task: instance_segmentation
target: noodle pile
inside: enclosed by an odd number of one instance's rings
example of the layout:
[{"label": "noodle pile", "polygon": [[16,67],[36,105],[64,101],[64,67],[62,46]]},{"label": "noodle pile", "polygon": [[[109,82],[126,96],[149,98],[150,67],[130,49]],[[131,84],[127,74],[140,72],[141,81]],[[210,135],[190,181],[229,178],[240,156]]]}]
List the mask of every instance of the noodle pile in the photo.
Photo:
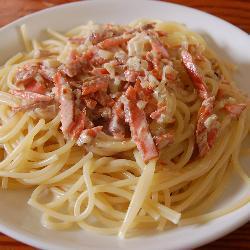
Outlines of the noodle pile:
[{"label": "noodle pile", "polygon": [[[68,229],[77,224],[82,229],[104,234],[117,234],[121,237],[138,234],[150,229],[161,231],[176,224],[196,223],[201,219],[205,221],[227,213],[246,203],[247,198],[235,207],[206,214],[203,213],[217,200],[227,184],[232,168],[236,169],[245,182],[249,185],[249,179],[240,167],[239,158],[242,143],[249,131],[249,100],[235,85],[232,79],[232,66],[224,64],[207,46],[206,42],[197,34],[188,30],[185,26],[175,23],[137,21],[127,26],[129,36],[134,33],[136,37],[134,44],[130,40],[118,47],[124,52],[150,50],[154,48],[140,45],[146,41],[139,40],[141,33],[150,36],[151,32],[156,31],[161,42],[168,51],[167,60],[162,62],[160,79],[148,71],[143,75],[137,75],[145,89],[157,85],[159,89],[154,89],[154,97],[160,98],[162,85],[166,92],[163,101],[167,111],[155,120],[147,117],[149,129],[154,139],[161,135],[161,131],[170,132],[172,136],[170,141],[157,149],[157,157],[146,159],[138,145],[140,138],[136,140],[127,135],[122,138],[105,132],[106,119],[102,124],[103,130],[85,142],[64,134],[62,120],[62,111],[59,106],[50,100],[45,102],[37,100],[42,96],[31,97],[37,102],[31,104],[18,96],[23,90],[22,86],[17,84],[17,76],[26,65],[40,64],[52,69],[52,73],[60,67],[64,73],[69,75],[73,72],[72,52],[85,53],[92,45],[86,37],[91,37],[107,27],[115,34],[122,26],[110,25],[106,26],[90,23],[75,28],[63,35],[49,29],[47,30],[51,38],[44,41],[29,40],[25,26],[20,27],[27,52],[19,53],[8,60],[0,69],[0,152],[1,156],[0,171],[2,189],[20,189],[29,188],[33,191],[28,203],[42,213],[41,222],[46,228],[59,230]],[[115,66],[104,64],[112,82],[112,88],[119,87],[125,81],[112,74]],[[207,133],[208,141],[205,148],[196,140],[199,135],[198,120],[202,120],[202,132]],[[210,97],[202,99],[203,91],[195,86],[197,74],[202,77]],[[214,97],[213,112],[207,117],[202,117],[207,111],[202,112],[201,107],[207,108],[205,100]],[[189,72],[190,60],[186,64],[184,58],[189,59],[190,54],[197,71],[196,75]],[[139,111],[145,109],[146,102],[141,101],[136,103]],[[210,139],[211,124],[216,124],[216,134]],[[111,55],[103,48],[102,55],[105,60]],[[142,67],[143,63],[139,65],[134,60],[129,67]],[[109,52],[116,53],[115,49],[111,48]],[[163,54],[157,46],[156,51]],[[182,49],[183,57],[179,57]],[[119,51],[120,59],[123,52]],[[160,65],[153,65],[154,69]]]}]

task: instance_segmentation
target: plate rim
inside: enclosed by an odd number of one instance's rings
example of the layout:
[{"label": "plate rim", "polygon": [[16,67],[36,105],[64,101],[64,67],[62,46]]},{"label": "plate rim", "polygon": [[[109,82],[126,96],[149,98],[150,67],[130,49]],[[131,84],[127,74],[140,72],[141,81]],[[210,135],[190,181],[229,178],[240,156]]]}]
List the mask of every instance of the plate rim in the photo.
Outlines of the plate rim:
[{"label": "plate rim", "polygon": [[[27,231],[24,233],[18,230],[12,229],[7,225],[0,223],[0,232],[1,232],[10,237],[30,246],[36,247],[40,249],[60,250],[62,249],[64,250],[68,248],[63,248],[55,243],[49,242],[45,242],[38,237]],[[175,250],[186,250],[195,248],[200,247],[217,240],[224,236],[229,234],[244,225],[248,223],[246,217],[246,221],[242,216],[236,223],[234,223],[227,228],[218,232],[216,235],[210,234],[208,238],[203,236],[196,240],[192,242],[188,242],[184,248],[172,248]],[[83,246],[83,248],[75,248],[78,249],[87,249],[98,250],[102,249],[107,250],[114,250],[118,248],[97,247]],[[236,213],[243,209],[248,209],[250,212],[250,204],[245,204],[244,206],[239,208],[236,210],[231,212],[230,214]],[[130,247],[131,250],[136,250],[139,248]],[[164,249],[166,248],[153,248],[156,249]],[[118,249],[124,249],[123,247]]]},{"label": "plate rim", "polygon": [[[65,3],[53,6],[33,12],[24,16],[20,17],[1,27],[0,28],[0,32],[20,22],[25,20],[26,18],[30,18],[35,15],[43,13],[52,11],[55,9],[63,8],[67,8],[69,6],[87,4],[91,2],[104,2],[102,1],[118,3],[119,2],[131,2],[134,0],[87,0],[81,1],[83,0],[78,0],[75,2]],[[180,4],[170,2],[166,2],[163,0],[135,0],[138,2],[147,2],[156,3],[162,5],[170,5],[187,9],[188,10],[194,11],[203,15],[206,15],[216,19],[221,22],[222,22],[228,26],[229,25],[230,26],[236,30],[246,35],[250,36],[250,33],[248,33],[235,25],[219,17],[204,11],[195,8]]]},{"label": "plate rim", "polygon": [[[24,230],[14,229],[10,226],[9,227],[6,223],[2,223],[0,218],[0,232],[1,232],[19,241],[32,246],[42,249],[60,249],[60,245],[58,248],[55,243],[49,242],[45,242],[40,238],[30,232]],[[62,9],[67,8],[73,6],[79,6],[94,2],[98,3],[99,2],[115,3],[124,2],[128,3],[132,1],[129,0],[86,0],[84,1],[80,1],[62,4],[43,9],[21,17],[7,24],[0,28],[0,34],[7,29],[11,28],[17,24],[24,23],[26,19],[31,19],[35,16],[45,13],[52,12],[56,9]],[[243,216],[235,222],[229,227],[219,231],[216,235],[212,233],[207,237],[202,237],[193,241],[188,243],[188,245],[181,249],[187,249],[201,246],[207,244],[220,238],[232,232],[247,223],[247,215],[245,220]],[[208,17],[218,21],[240,33],[241,35],[246,36],[250,39],[250,34],[231,23],[217,16],[211,14],[204,11],[200,10],[187,6],[179,4],[162,1],[152,0],[137,0],[137,2],[149,2],[153,4],[165,5],[169,5],[174,6],[178,8],[186,9],[186,11],[192,11]],[[245,205],[228,214],[232,214],[238,212],[242,209],[246,209],[250,212],[250,204],[245,204]],[[99,247],[91,248],[92,249],[100,249]],[[135,249],[132,246],[131,249]]]}]

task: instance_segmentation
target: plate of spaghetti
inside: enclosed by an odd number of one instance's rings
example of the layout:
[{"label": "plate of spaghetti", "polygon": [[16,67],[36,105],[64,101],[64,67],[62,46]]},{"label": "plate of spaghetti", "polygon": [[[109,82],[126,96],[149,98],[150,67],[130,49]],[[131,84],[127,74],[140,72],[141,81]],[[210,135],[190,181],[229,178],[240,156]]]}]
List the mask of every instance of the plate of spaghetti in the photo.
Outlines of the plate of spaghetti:
[{"label": "plate of spaghetti", "polygon": [[123,1],[106,0],[80,2],[47,9],[20,19],[0,30],[1,65],[0,72],[0,175],[1,181],[0,230],[17,239],[43,249],[142,249],[185,249],[199,246],[230,232],[247,221],[249,214],[249,181],[247,165],[250,150],[248,136],[250,127],[249,76],[249,36],[239,29],[219,19],[199,11],[177,5],[146,1],[127,2]]}]

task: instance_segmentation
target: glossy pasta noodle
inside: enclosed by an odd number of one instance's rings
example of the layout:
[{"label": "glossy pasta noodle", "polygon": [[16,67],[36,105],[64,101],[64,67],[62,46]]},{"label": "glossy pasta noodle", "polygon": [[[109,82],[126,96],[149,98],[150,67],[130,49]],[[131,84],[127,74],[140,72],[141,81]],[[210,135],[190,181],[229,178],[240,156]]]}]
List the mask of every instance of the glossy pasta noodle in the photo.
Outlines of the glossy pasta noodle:
[{"label": "glossy pasta noodle", "polygon": [[[201,219],[205,221],[224,214],[246,203],[247,199],[233,208],[206,213],[207,210],[221,194],[229,178],[232,168],[236,169],[245,182],[249,184],[249,179],[239,166],[239,156],[242,142],[249,132],[249,100],[235,86],[232,79],[232,66],[224,64],[207,46],[204,39],[181,24],[139,20],[127,26],[87,24],[77,27],[64,34],[60,34],[52,30],[47,30],[51,38],[40,42],[29,39],[25,26],[20,27],[26,51],[18,53],[7,61],[0,69],[0,118],[1,122],[0,133],[1,156],[0,169],[2,189],[33,189],[28,204],[42,212],[41,222],[46,228],[59,230],[72,228],[75,224],[84,229],[104,234],[116,234],[120,236],[142,234],[145,230],[152,229],[161,231],[176,224],[196,223]],[[79,73],[79,63],[73,53],[88,55],[89,48],[100,49],[90,54],[98,53],[100,59],[93,62],[96,75],[108,74],[109,79],[110,97],[118,103],[116,94],[123,83],[125,89],[121,97],[124,109],[130,115],[125,116],[126,136],[120,137],[106,131],[105,125],[112,117],[107,118],[99,99],[90,98],[83,86],[89,78],[83,76],[76,78]],[[59,94],[54,91],[63,74],[72,85],[70,89],[76,95],[80,83],[88,111],[97,114],[101,110],[101,117],[96,121],[92,119],[95,126],[102,125],[96,134],[73,137],[65,132],[66,120],[72,113],[64,114],[62,99],[53,100]],[[158,102],[157,109],[144,119],[149,100],[139,99],[136,104],[138,112],[136,115],[129,109],[133,101],[125,90],[130,88],[132,94],[139,80],[142,89],[147,89]],[[153,148],[145,149],[140,137],[142,129],[149,131],[145,143],[153,143]],[[141,116],[139,128],[134,125]],[[141,128],[141,123],[146,120],[148,124]],[[82,120],[77,120],[73,126],[78,126]],[[113,64],[115,53],[118,64]],[[101,39],[93,47],[96,38]],[[43,87],[50,88],[50,94]]]}]

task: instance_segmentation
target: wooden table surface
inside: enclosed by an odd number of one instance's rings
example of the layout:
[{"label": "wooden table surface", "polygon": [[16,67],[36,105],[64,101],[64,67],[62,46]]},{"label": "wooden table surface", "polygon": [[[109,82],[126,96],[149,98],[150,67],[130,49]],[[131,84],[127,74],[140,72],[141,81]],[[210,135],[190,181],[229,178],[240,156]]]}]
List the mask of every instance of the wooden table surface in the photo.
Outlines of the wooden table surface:
[{"label": "wooden table surface", "polygon": [[[207,0],[170,0],[167,2],[171,2],[181,4],[202,10],[217,16],[237,26],[250,34],[250,0],[219,0],[215,1]],[[68,2],[74,2],[74,0],[0,0],[0,27],[20,17],[45,8]],[[205,246],[199,248],[199,250],[235,250],[233,249],[241,250],[250,249],[250,223],[247,223],[246,225],[226,236]],[[29,250],[34,248],[21,243],[5,235],[0,233],[0,250]]]}]

